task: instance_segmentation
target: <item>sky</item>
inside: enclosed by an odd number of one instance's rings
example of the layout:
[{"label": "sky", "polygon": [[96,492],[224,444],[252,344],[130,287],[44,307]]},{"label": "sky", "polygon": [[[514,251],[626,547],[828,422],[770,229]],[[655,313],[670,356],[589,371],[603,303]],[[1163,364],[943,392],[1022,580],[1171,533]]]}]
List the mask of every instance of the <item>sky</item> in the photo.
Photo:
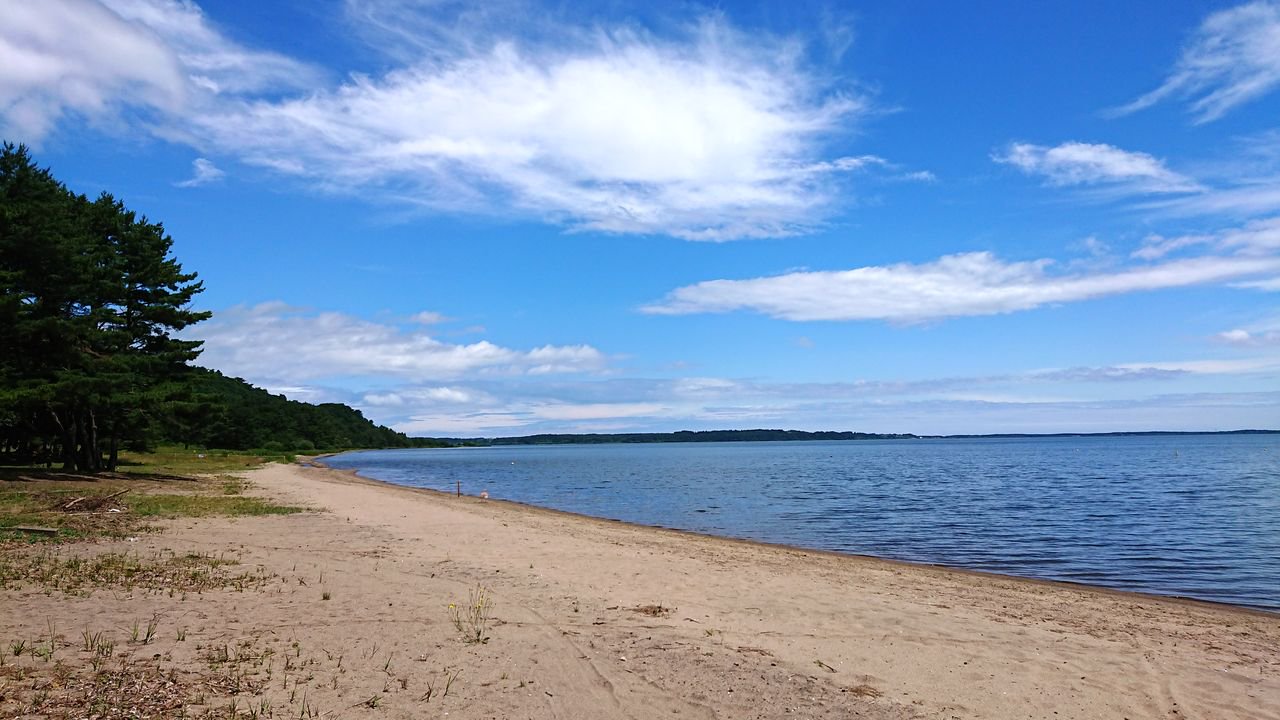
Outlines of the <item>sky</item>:
[{"label": "sky", "polygon": [[183,333],[206,344],[198,363],[305,402],[344,402],[409,435],[446,436],[760,428],[935,434],[1280,428],[1280,4],[1056,2],[603,2],[332,0],[257,2],[157,0],[0,0],[0,139],[23,144],[75,192],[109,192],[171,233],[175,257],[206,284],[196,304],[215,316]]}]

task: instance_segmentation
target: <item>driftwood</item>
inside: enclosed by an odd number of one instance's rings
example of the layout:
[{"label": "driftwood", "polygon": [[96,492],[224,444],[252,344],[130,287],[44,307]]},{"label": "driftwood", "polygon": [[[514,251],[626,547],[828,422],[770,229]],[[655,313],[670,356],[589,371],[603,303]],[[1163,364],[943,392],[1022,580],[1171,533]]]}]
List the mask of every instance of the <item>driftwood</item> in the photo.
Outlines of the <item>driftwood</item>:
[{"label": "driftwood", "polygon": [[67,511],[71,510],[75,506],[86,499],[87,499],[87,496],[82,496],[72,500],[66,504],[62,505],[60,509]]},{"label": "driftwood", "polygon": [[60,510],[65,512],[78,511],[93,511],[98,509],[110,501],[127,493],[130,489],[125,489],[109,495],[97,497],[85,496],[78,497],[73,499],[68,502],[57,505],[52,509]]},{"label": "driftwood", "polygon": [[36,534],[52,535],[56,535],[58,531],[56,528],[33,526],[14,526],[7,528],[7,530],[18,531]]}]

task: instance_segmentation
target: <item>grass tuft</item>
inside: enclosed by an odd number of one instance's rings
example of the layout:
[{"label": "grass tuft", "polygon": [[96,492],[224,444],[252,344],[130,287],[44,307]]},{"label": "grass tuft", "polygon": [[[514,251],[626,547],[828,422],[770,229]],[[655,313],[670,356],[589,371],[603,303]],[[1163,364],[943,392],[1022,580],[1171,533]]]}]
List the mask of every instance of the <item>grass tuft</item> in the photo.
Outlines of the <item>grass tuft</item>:
[{"label": "grass tuft", "polygon": [[488,590],[482,585],[477,585],[469,594],[468,602],[461,606],[455,603],[450,603],[448,607],[451,620],[465,642],[471,644],[483,644],[489,641],[488,629],[493,603]]}]

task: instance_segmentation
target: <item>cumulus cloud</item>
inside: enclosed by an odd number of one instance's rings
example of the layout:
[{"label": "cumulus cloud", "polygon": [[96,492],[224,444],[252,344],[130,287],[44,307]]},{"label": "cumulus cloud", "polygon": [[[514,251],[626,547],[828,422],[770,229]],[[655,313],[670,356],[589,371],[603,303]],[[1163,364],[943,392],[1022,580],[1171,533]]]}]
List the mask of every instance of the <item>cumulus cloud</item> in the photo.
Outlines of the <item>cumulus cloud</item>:
[{"label": "cumulus cloud", "polygon": [[1256,347],[1280,345],[1280,318],[1271,318],[1270,320],[1232,329],[1218,333],[1214,338],[1218,342],[1239,347]]},{"label": "cumulus cloud", "polygon": [[1028,174],[1044,177],[1049,184],[1056,186],[1100,185],[1142,193],[1179,193],[1192,192],[1202,189],[1196,182],[1167,168],[1162,161],[1146,153],[1127,151],[1110,145],[1075,142],[1067,142],[1053,147],[1024,143],[1013,143],[1004,152],[993,155],[995,161],[1013,166]]},{"label": "cumulus cloud", "polygon": [[1172,98],[1187,100],[1195,123],[1202,124],[1216,120],[1237,107],[1271,93],[1280,83],[1280,8],[1274,2],[1254,2],[1209,14],[1186,46],[1170,74],[1160,86],[1125,105],[1110,111],[1113,116],[1136,112]]},{"label": "cumulus cloud", "polygon": [[791,39],[740,33],[716,16],[661,38],[628,26],[554,28],[555,40],[511,33],[488,21],[475,27],[462,22],[444,24],[434,17],[446,10],[399,3],[350,2],[347,12],[381,29],[422,27],[432,47],[376,76],[354,74],[334,87],[316,69],[281,54],[248,48],[227,37],[192,1],[174,0],[51,0],[10,8],[0,29],[0,119],[28,141],[45,135],[67,110],[105,119],[127,106],[147,112],[138,129],[257,165],[326,191],[388,199],[441,211],[532,217],[576,230],[669,235],[698,241],[783,236],[812,230],[834,211],[844,175],[878,168],[903,179],[930,180],[927,171],[904,172],[877,156],[836,157],[824,151],[832,140],[844,138],[869,107],[865,98],[829,85]]},{"label": "cumulus cloud", "polygon": [[465,54],[403,67],[378,78],[358,77],[336,89],[276,102],[261,102],[191,118],[202,138],[247,160],[339,190],[391,192],[402,199],[437,209],[490,213],[515,211],[580,229],[616,233],[660,233],[699,241],[785,235],[806,230],[829,211],[836,174],[866,167],[866,158],[821,159],[822,141],[858,118],[865,102],[849,95],[830,92],[800,66],[788,47],[744,37],[711,21],[676,43],[626,31],[595,36],[589,43],[553,51],[503,39]]},{"label": "cumulus cloud", "polygon": [[1243,279],[1280,270],[1280,258],[1272,256],[1208,256],[1137,266],[1119,271],[1056,275],[1047,272],[1052,260],[1006,262],[986,251],[945,256],[930,263],[864,267],[845,271],[798,272],[744,280],[712,280],[678,288],[661,301],[641,308],[645,313],[670,315],[748,310],[787,320],[883,320],[908,323],[964,316],[999,314],[1031,309],[1048,304],[1077,301],[1119,294]]},{"label": "cumulus cloud", "polygon": [[313,312],[273,302],[250,307],[238,307],[216,314],[213,319],[190,329],[185,337],[205,341],[201,364],[253,380],[284,380],[294,384],[319,378],[376,377],[415,380],[491,374],[504,375],[597,372],[606,367],[606,357],[589,345],[544,346],[528,350],[515,350],[484,341],[467,344],[444,343],[419,330],[408,331],[337,312]]},{"label": "cumulus cloud", "polygon": [[193,161],[193,174],[191,178],[175,183],[176,186],[187,188],[202,186],[221,179],[225,176],[225,172],[218,168],[210,161],[204,158],[198,158]]}]

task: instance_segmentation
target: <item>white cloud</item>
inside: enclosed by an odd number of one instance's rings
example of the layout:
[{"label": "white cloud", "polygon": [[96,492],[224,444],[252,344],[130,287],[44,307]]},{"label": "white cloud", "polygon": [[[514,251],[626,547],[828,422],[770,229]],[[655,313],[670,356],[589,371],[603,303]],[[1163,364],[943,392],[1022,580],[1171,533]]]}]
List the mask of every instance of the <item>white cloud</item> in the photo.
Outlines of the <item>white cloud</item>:
[{"label": "white cloud", "polygon": [[1221,332],[1215,337],[1219,340],[1226,343],[1236,345],[1250,345],[1255,341],[1255,337],[1248,331],[1241,329],[1232,329],[1232,330]]},{"label": "white cloud", "polygon": [[405,332],[391,325],[379,324],[342,313],[305,311],[279,303],[267,303],[252,307],[238,307],[216,314],[213,319],[189,329],[185,337],[206,342],[200,364],[252,380],[285,380],[295,384],[303,380],[355,376],[412,379],[448,378],[490,374],[504,375],[593,372],[605,369],[606,357],[591,346],[545,346],[521,352],[484,341],[467,344],[448,344],[420,331]]},{"label": "white cloud", "polygon": [[451,433],[482,432],[499,429],[514,432],[526,427],[551,422],[562,432],[583,429],[577,426],[567,426],[563,423],[617,419],[622,420],[660,416],[667,408],[661,405],[649,403],[579,403],[543,401],[539,402],[517,402],[494,408],[445,412],[433,409],[413,413],[408,420],[396,424],[396,429],[408,433],[446,434]]},{"label": "white cloud", "polygon": [[624,418],[659,415],[666,409],[663,405],[651,403],[588,403],[584,404],[562,403],[548,403],[531,406],[530,413],[534,418],[554,420],[586,420]]},{"label": "white cloud", "polygon": [[1162,161],[1146,153],[1126,151],[1110,145],[1068,142],[1053,147],[1022,143],[1012,143],[1003,154],[992,155],[995,161],[1013,166],[1030,175],[1043,176],[1049,184],[1057,186],[1100,185],[1143,193],[1181,193],[1201,190],[1196,182],[1167,168]]},{"label": "white cloud", "polygon": [[186,87],[180,62],[169,47],[144,27],[126,21],[97,2],[89,0],[43,0],[39,2],[6,2],[0,27],[0,132],[15,140],[38,143],[68,111],[94,119],[114,114],[123,103],[172,111],[184,102]]},{"label": "white cloud", "polygon": [[1280,370],[1280,357],[1256,357],[1250,358],[1223,360],[1218,359],[1168,362],[1124,365],[1118,367],[1132,369],[1150,369],[1206,375],[1240,374],[1264,372],[1272,372]]},{"label": "white cloud", "polygon": [[1268,292],[1280,292],[1280,276],[1277,277],[1254,281],[1241,282],[1232,284],[1235,287],[1246,288],[1260,290]]},{"label": "white cloud", "polygon": [[314,83],[319,75],[309,66],[275,53],[249,50],[221,35],[194,3],[177,0],[45,0],[6,4],[0,30],[0,131],[24,142],[40,142],[66,113],[77,113],[93,123],[106,124],[116,120],[126,106],[149,115],[142,128],[173,138],[188,139],[182,119],[204,113],[218,95],[268,92],[286,88],[306,88]]},{"label": "white cloud", "polygon": [[376,78],[358,77],[336,89],[278,102],[259,102],[191,118],[199,137],[255,163],[345,192],[376,191],[436,209],[490,213],[513,211],[563,223],[574,229],[621,233],[658,233],[699,240],[785,235],[805,230],[829,212],[835,174],[867,166],[868,158],[820,159],[822,140],[847,128],[863,112],[862,100],[826,90],[798,64],[790,46],[741,35],[710,21],[680,43],[660,41],[625,30],[597,36],[589,43],[553,51],[500,40],[456,57],[419,63]]},{"label": "white cloud", "polygon": [[1270,93],[1280,82],[1280,7],[1271,2],[1253,2],[1211,14],[1204,20],[1191,41],[1184,49],[1172,72],[1161,86],[1128,104],[1110,111],[1114,115],[1123,115],[1141,110],[1171,98],[1186,99],[1197,124],[1215,121],[1233,109]]},{"label": "white cloud", "polygon": [[[50,0],[10,7],[0,28],[0,119],[28,141],[40,138],[69,110],[104,119],[118,116],[122,105],[147,111],[132,128],[296,177],[321,190],[357,194],[446,211],[533,217],[575,229],[615,233],[666,234],[699,241],[790,235],[813,229],[834,211],[842,174],[892,165],[875,156],[832,157],[823,152],[828,140],[846,136],[868,107],[865,99],[832,87],[806,64],[795,40],[739,33],[715,17],[664,40],[628,27],[555,27],[558,43],[532,36],[518,41],[490,19],[477,28],[460,21],[471,11],[459,10],[459,24],[413,19],[433,16],[440,8],[414,8],[402,3],[350,3],[347,11],[380,29],[424,27],[431,49],[417,48],[416,59],[375,77],[355,75],[333,88],[315,68],[276,53],[247,48],[229,38],[193,3],[182,0],[103,0],[108,7],[82,0]],[[928,181],[932,176],[919,170],[900,177]]]},{"label": "white cloud", "polygon": [[375,392],[366,394],[360,399],[365,405],[377,407],[399,407],[409,405],[438,404],[491,403],[492,399],[485,393],[459,387],[442,386],[434,387],[412,388],[390,392]]},{"label": "white cloud", "polygon": [[186,180],[175,183],[176,186],[187,188],[201,186],[219,180],[225,176],[225,172],[218,168],[210,161],[204,158],[198,158],[193,161],[193,173],[192,177]]},{"label": "white cloud", "polygon": [[430,311],[422,311],[411,316],[410,320],[415,323],[425,325],[429,325],[440,324],[452,320],[450,318],[441,313]]},{"label": "white cloud", "polygon": [[1236,280],[1280,270],[1280,258],[1272,256],[1208,256],[1137,266],[1120,271],[1057,275],[1045,272],[1053,261],[1005,262],[986,251],[945,256],[931,263],[865,267],[844,271],[799,272],[745,280],[712,280],[678,288],[661,301],[641,309],[650,314],[683,314],[750,310],[785,320],[884,320],[909,323],[953,317],[1009,313],[1055,303],[1071,302],[1112,295]]},{"label": "white cloud", "polygon": [[137,27],[144,27],[161,40],[176,57],[190,85],[207,93],[229,95],[251,94],[289,89],[305,89],[319,81],[319,73],[312,67],[277,53],[246,48],[227,38],[208,19],[198,5],[190,0],[101,0],[117,15]]},{"label": "white cloud", "polygon": [[1213,237],[1209,235],[1188,235],[1169,238],[1158,235],[1150,235],[1144,239],[1142,246],[1131,253],[1131,257],[1146,260],[1157,260],[1171,253],[1184,248],[1208,244],[1213,242]]},{"label": "white cloud", "polygon": [[1143,245],[1132,253],[1132,257],[1148,260],[1159,259],[1175,251],[1189,247],[1208,246],[1221,251],[1229,251],[1247,255],[1272,255],[1280,250],[1280,216],[1251,221],[1240,227],[1215,232],[1171,237],[1153,235],[1144,239]]},{"label": "white cloud", "polygon": [[1214,338],[1219,342],[1240,347],[1255,347],[1280,345],[1280,317],[1273,317],[1269,319],[1218,333]]},{"label": "white cloud", "polygon": [[[921,432],[1020,431],[1032,426],[1047,432],[1046,417],[1023,416],[1020,409],[1032,405],[1047,411],[1057,431],[1167,427],[1166,422],[1185,429],[1206,429],[1199,409],[1208,403],[1249,409],[1221,414],[1228,428],[1254,426],[1280,398],[1276,393],[1224,395],[1193,394],[1169,395],[1183,387],[1202,387],[1204,377],[1213,376],[1221,383],[1247,389],[1280,371],[1280,356],[1247,358],[1143,362],[1109,366],[1037,370],[989,376],[812,383],[788,383],[720,378],[685,378],[669,380],[630,378],[574,380],[547,385],[508,380],[467,382],[448,386],[447,400],[433,387],[399,389],[381,393],[365,404],[367,413],[406,432],[433,435],[466,434],[517,435],[547,432],[665,431],[683,429],[771,427]],[[1101,427],[1109,416],[1133,407],[1164,408],[1166,416],[1155,413],[1126,425]],[[470,399],[455,401],[454,393]]]}]

